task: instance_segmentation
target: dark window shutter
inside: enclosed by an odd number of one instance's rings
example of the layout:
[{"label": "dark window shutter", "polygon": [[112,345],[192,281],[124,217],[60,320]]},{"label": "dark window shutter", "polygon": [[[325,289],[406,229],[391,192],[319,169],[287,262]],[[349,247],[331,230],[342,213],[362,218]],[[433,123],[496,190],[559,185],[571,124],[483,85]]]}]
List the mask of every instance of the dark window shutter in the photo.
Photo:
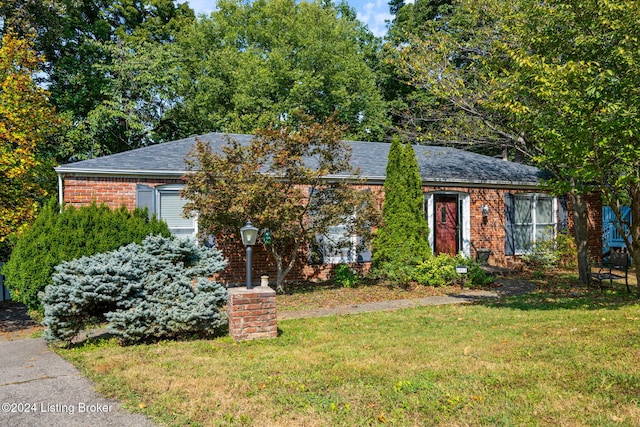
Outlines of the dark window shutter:
[{"label": "dark window shutter", "polygon": [[558,197],[558,205],[557,232],[566,232],[568,229],[568,198],[566,195]]},{"label": "dark window shutter", "polygon": [[146,185],[141,184],[137,184],[136,189],[136,206],[139,208],[147,208],[150,219],[156,213],[155,200],[155,192],[154,188]]},{"label": "dark window shutter", "polygon": [[505,232],[506,236],[505,243],[505,255],[515,255],[515,244],[514,227],[513,225],[515,221],[515,199],[513,194],[507,193],[505,197]]}]

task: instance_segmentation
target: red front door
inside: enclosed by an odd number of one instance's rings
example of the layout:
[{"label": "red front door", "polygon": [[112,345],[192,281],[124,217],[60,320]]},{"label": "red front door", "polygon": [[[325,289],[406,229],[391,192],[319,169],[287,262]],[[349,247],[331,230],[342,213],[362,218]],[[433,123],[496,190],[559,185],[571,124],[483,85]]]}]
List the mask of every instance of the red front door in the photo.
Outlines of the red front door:
[{"label": "red front door", "polygon": [[434,218],[435,228],[435,254],[445,253],[454,256],[458,253],[457,236],[458,215],[457,212],[457,196],[442,195],[435,197],[435,214]]}]

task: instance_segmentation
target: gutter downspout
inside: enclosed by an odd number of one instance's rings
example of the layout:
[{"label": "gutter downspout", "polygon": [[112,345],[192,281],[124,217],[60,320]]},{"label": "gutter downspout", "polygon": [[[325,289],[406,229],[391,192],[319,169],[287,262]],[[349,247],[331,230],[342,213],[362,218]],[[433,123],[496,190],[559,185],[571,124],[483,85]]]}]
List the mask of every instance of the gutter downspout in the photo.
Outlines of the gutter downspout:
[{"label": "gutter downspout", "polygon": [[58,181],[58,199],[60,207],[60,208],[61,213],[64,207],[64,194],[63,179],[61,173],[57,173]]}]

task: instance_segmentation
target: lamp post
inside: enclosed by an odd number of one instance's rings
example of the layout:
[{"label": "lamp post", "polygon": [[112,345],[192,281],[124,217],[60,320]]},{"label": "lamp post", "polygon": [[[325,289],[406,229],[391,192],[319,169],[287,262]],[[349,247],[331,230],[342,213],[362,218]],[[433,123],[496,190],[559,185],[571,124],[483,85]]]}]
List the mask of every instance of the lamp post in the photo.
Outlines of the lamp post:
[{"label": "lamp post", "polygon": [[258,229],[252,225],[251,221],[247,221],[246,225],[240,229],[241,236],[243,244],[246,246],[246,289],[252,289],[252,279],[251,275],[252,257],[252,247],[256,242],[258,233]]}]

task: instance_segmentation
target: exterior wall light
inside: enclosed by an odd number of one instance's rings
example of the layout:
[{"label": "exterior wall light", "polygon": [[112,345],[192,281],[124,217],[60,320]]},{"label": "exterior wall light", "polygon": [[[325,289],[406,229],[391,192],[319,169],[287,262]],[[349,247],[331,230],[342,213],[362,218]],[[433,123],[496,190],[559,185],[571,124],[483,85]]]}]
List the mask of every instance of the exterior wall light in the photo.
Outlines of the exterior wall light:
[{"label": "exterior wall light", "polygon": [[482,217],[487,218],[489,214],[489,209],[490,209],[488,205],[487,204],[483,204],[481,208]]},{"label": "exterior wall light", "polygon": [[254,227],[250,221],[248,221],[245,226],[240,229],[240,232],[243,244],[246,246],[246,289],[253,289],[252,282],[252,278],[251,274],[252,266],[252,246],[256,243],[258,232],[258,228]]}]

